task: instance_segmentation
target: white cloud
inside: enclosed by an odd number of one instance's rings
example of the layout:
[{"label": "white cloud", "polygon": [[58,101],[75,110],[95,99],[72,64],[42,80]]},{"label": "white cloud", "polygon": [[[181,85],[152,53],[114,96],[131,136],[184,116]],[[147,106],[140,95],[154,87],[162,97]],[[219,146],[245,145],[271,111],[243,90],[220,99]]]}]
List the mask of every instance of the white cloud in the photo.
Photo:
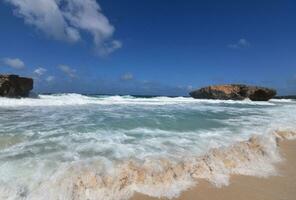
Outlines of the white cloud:
[{"label": "white cloud", "polygon": [[93,42],[99,54],[105,55],[111,53],[122,46],[121,42],[111,39],[115,30],[114,26],[109,21],[106,16],[102,13],[102,9],[96,0],[19,0],[5,0],[15,7],[14,13],[18,16],[24,18],[25,23],[33,26],[44,33],[48,36],[58,40],[62,40],[72,42],[76,42],[80,40],[82,31],[89,33],[93,37]]},{"label": "white cloud", "polygon": [[107,55],[113,52],[122,47],[122,43],[121,42],[117,40],[114,40],[108,43],[103,44],[103,46],[99,46],[99,48],[97,48],[99,54],[103,56]]},{"label": "white cloud", "polygon": [[186,86],[180,85],[175,87],[178,89],[191,91],[193,88],[193,86],[191,85]]},{"label": "white cloud", "polygon": [[230,48],[237,49],[250,47],[250,44],[246,39],[242,38],[240,39],[239,39],[237,43],[233,44],[229,44],[228,47]]},{"label": "white cloud", "polygon": [[3,58],[2,60],[5,65],[12,68],[17,69],[21,69],[25,68],[25,64],[24,63],[21,59],[17,58]]},{"label": "white cloud", "polygon": [[193,86],[192,85],[188,85],[187,87],[187,91],[188,89],[189,91],[193,89]]},{"label": "white cloud", "polygon": [[76,72],[76,71],[77,70],[73,69],[67,65],[60,65],[58,66],[61,71],[65,73],[65,74],[71,78],[75,78],[77,77]]},{"label": "white cloud", "polygon": [[48,76],[45,80],[48,82],[52,82],[55,78],[54,76]]},{"label": "white cloud", "polygon": [[36,69],[32,72],[38,76],[41,76],[47,72],[48,71],[44,68],[40,67]]},{"label": "white cloud", "polygon": [[128,81],[128,80],[132,80],[134,78],[133,74],[129,73],[125,73],[127,74],[123,74],[121,77],[121,80]]}]

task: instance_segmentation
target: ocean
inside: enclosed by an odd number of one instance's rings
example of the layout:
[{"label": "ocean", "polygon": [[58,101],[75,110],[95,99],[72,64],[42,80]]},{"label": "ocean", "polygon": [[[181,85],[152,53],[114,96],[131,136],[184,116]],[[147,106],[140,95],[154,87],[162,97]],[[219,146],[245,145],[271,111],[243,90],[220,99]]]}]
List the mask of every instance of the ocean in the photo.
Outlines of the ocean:
[{"label": "ocean", "polygon": [[51,95],[40,95],[36,98],[26,98],[16,99],[0,98],[0,199],[92,199],[113,200],[128,199],[136,192],[143,193],[151,196],[172,198],[177,196],[183,191],[197,184],[199,179],[206,179],[214,185],[220,187],[229,183],[230,174],[240,174],[266,177],[277,173],[273,164],[281,159],[276,147],[276,134],[283,130],[288,131],[296,130],[296,101],[275,99],[265,102],[221,100],[199,100],[188,97],[146,97],[67,94],[53,94]]}]

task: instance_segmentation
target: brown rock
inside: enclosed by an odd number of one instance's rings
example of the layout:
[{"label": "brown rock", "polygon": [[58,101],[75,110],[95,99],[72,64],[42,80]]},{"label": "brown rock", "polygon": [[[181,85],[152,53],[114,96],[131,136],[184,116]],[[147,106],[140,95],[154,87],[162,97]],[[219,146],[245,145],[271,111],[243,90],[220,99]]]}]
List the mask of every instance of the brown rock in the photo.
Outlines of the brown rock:
[{"label": "brown rock", "polygon": [[27,97],[32,89],[33,89],[33,79],[30,78],[20,77],[17,75],[1,75],[0,73],[0,96],[7,97]]},{"label": "brown rock", "polygon": [[276,90],[268,88],[255,86],[251,86],[240,84],[228,84],[226,85],[218,85],[205,87],[198,90],[193,90],[195,91],[190,92],[190,96],[197,99],[211,99],[232,100],[242,100],[248,98],[251,100],[256,101],[267,101],[272,98],[276,95]]}]

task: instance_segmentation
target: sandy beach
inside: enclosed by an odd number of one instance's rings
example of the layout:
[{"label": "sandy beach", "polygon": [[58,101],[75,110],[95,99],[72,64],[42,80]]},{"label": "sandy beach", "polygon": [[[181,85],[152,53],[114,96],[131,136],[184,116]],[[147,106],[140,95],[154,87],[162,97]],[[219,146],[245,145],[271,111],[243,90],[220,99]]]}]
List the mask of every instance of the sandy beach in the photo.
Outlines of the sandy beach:
[{"label": "sandy beach", "polygon": [[[277,165],[279,175],[266,178],[262,178],[247,176],[232,176],[229,185],[221,188],[217,188],[210,184],[205,181],[201,181],[193,188],[189,190],[182,193],[176,200],[229,200],[233,199],[248,200],[292,200],[296,199],[296,140],[289,141],[281,141],[279,145],[281,154],[283,158],[283,161]],[[153,198],[139,194],[136,194],[131,200],[155,200],[159,198]]]}]

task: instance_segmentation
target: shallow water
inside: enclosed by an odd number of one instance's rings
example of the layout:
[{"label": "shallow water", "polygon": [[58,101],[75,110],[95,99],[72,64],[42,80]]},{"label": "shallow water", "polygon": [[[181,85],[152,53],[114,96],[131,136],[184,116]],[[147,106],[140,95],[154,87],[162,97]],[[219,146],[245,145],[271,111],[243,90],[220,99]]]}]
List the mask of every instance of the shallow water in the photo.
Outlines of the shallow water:
[{"label": "shallow water", "polygon": [[[61,94],[59,95],[42,95],[34,99],[14,99],[0,98],[0,199],[46,199],[48,196],[44,196],[44,191],[49,195],[50,199],[76,199],[91,198],[108,199],[128,198],[134,191],[171,197],[178,195],[178,192],[193,184],[192,180],[182,171],[182,178],[169,178],[164,180],[156,180],[153,175],[157,172],[167,170],[167,166],[177,166],[182,163],[182,169],[189,159],[204,155],[212,148],[226,147],[249,138],[253,135],[267,135],[277,129],[289,129],[294,130],[296,126],[296,101],[290,100],[273,100],[266,102],[207,100],[198,100],[182,97],[164,97],[140,98],[129,96],[87,96],[76,94]],[[145,180],[129,180],[122,183],[122,179],[118,180],[115,177],[131,168],[129,164],[138,169],[145,169]],[[76,175],[86,173],[90,178],[95,178],[96,186],[84,186],[83,190],[74,187],[80,179]],[[213,179],[217,185],[222,184],[227,181],[220,170],[221,177]],[[153,184],[157,185],[157,181],[161,184],[157,191],[153,188]],[[152,181],[146,185],[148,179]],[[83,182],[92,182],[92,179]]]}]

